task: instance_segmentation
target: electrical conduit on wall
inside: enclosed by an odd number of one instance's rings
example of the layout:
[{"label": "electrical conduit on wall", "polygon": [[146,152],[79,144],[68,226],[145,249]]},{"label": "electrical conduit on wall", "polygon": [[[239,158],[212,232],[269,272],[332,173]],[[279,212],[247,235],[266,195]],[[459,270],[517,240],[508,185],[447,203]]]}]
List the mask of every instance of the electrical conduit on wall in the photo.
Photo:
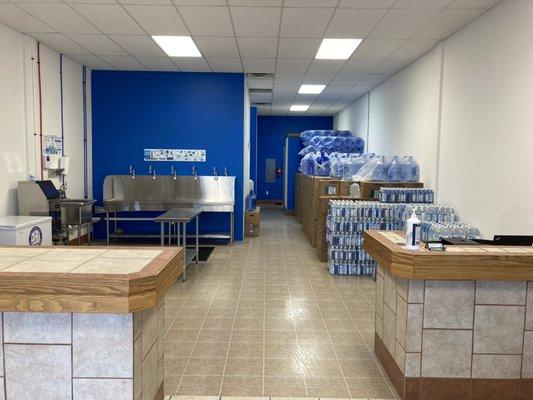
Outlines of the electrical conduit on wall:
[{"label": "electrical conduit on wall", "polygon": [[44,173],[43,156],[42,158],[43,150],[43,118],[42,95],[41,61],[40,52],[40,46],[41,46],[40,42],[37,42],[37,56],[38,78],[38,90],[39,112],[39,147],[40,169],[40,175],[41,179],[44,179]]}]

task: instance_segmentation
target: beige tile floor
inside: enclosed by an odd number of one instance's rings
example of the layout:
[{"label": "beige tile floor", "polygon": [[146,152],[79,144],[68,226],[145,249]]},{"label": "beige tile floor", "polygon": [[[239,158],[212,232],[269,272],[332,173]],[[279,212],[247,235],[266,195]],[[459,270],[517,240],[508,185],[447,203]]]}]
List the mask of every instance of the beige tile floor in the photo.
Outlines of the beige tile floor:
[{"label": "beige tile floor", "polygon": [[186,282],[177,282],[165,297],[165,395],[345,398],[370,398],[391,399],[399,397],[373,354],[374,322],[374,283],[370,278],[331,276],[317,257],[294,217],[286,216],[281,209],[262,207],[261,236],[230,246],[217,247],[207,262],[189,266]]}]

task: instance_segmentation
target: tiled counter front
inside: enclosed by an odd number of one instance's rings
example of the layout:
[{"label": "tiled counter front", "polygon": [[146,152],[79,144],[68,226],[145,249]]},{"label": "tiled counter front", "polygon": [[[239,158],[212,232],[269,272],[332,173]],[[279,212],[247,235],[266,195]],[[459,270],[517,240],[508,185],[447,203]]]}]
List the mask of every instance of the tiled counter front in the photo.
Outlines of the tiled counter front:
[{"label": "tiled counter front", "polygon": [[533,399],[533,282],[517,281],[463,281],[409,280],[394,276],[384,268],[378,268],[376,306],[376,334],[375,351],[402,397],[407,400],[470,399]]},{"label": "tiled counter front", "polygon": [[68,400],[146,400],[163,399],[163,303],[157,307],[140,312],[125,314],[54,313],[20,313],[8,312],[0,313],[0,336],[2,340],[0,348],[0,400],[41,399]]}]

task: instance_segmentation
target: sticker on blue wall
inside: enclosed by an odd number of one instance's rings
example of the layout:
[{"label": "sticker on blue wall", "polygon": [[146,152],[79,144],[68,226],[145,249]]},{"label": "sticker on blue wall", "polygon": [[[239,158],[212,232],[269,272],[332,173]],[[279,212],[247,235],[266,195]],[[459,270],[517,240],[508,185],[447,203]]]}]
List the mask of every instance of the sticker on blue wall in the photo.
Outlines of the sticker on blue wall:
[{"label": "sticker on blue wall", "polygon": [[190,162],[206,162],[206,150],[186,149],[144,149],[144,161],[167,161]]}]

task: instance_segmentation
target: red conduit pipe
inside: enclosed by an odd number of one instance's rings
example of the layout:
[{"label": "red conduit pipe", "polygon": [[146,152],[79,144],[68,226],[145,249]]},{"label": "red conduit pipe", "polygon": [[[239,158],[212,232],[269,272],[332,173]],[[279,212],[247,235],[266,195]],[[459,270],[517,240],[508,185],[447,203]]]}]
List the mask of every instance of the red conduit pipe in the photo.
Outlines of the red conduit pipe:
[{"label": "red conduit pipe", "polygon": [[43,127],[42,96],[41,76],[40,57],[40,42],[37,42],[37,58],[38,76],[39,110],[39,131],[40,145],[39,149],[40,153],[39,152],[40,162],[40,169],[41,179],[44,179],[44,172],[43,155],[42,157],[43,151]]}]

